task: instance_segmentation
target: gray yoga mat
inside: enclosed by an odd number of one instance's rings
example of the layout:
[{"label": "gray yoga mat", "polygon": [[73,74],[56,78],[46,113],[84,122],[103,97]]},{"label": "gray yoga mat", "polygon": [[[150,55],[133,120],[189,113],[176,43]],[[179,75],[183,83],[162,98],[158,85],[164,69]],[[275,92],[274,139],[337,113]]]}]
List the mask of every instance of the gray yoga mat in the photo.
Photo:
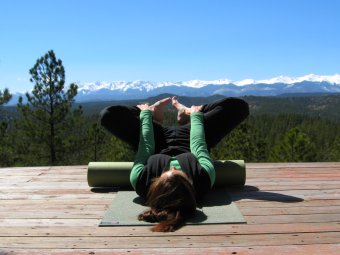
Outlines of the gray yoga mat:
[{"label": "gray yoga mat", "polygon": [[[245,219],[239,210],[235,203],[233,203],[230,197],[225,189],[214,189],[208,194],[206,196],[199,209],[197,208],[195,216],[191,219],[187,221],[187,224],[211,224],[246,223]],[[141,198],[133,191],[119,191],[110,206],[99,225],[100,227],[119,226],[134,226],[151,225],[155,224],[142,221],[138,221],[137,216],[149,207],[142,205]]]},{"label": "gray yoga mat", "polygon": [[[88,166],[87,178],[89,187],[117,187],[129,189],[132,189],[129,178],[130,174],[133,164],[133,162],[90,162]],[[216,180],[214,186],[219,187],[234,185],[244,185],[246,180],[246,168],[244,160],[215,160],[214,164],[216,172]]]}]

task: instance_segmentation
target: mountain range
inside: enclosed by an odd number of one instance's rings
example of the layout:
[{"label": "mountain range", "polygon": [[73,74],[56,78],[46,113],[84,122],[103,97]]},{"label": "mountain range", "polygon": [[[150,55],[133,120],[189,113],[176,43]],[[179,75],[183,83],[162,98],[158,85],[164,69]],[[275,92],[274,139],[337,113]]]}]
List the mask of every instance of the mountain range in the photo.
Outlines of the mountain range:
[{"label": "mountain range", "polygon": [[79,84],[77,99],[78,102],[93,101],[125,100],[138,99],[143,99],[165,93],[175,94],[181,96],[201,97],[217,95],[230,96],[275,96],[283,94],[298,93],[340,93],[340,75],[326,76],[310,75],[294,78],[282,76],[277,77],[267,80],[260,80],[258,81],[250,79],[234,82],[227,80],[219,80],[207,81],[195,80],[183,82],[147,82],[143,81],[125,82],[121,81],[111,82],[100,82]]},{"label": "mountain range", "polygon": [[[331,76],[322,76],[312,74],[300,77],[293,77],[281,76],[266,80],[258,80],[248,79],[234,82],[229,80],[215,80],[209,81],[195,80],[180,82],[159,82],[139,81],[127,82],[123,81],[105,82],[94,82],[78,83],[78,93],[76,97],[76,102],[93,102],[100,101],[123,100],[143,99],[165,93],[174,94],[179,96],[204,97],[216,95],[229,96],[276,96],[284,94],[317,93],[340,93],[340,75],[336,74]],[[13,95],[12,103],[17,103],[16,99],[20,94],[17,93]]]}]

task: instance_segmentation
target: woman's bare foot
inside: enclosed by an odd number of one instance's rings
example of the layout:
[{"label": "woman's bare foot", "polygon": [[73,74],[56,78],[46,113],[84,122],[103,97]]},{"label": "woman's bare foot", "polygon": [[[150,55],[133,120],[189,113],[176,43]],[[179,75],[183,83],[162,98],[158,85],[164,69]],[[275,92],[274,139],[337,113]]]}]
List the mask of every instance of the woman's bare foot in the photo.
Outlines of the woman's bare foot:
[{"label": "woman's bare foot", "polygon": [[200,112],[202,108],[202,105],[198,106],[193,105],[192,107],[191,105],[190,112],[191,113],[196,112]]},{"label": "woman's bare foot", "polygon": [[178,113],[177,116],[177,120],[180,125],[183,125],[188,123],[190,119],[190,115],[191,111],[190,108],[189,108],[182,104],[178,102],[177,96],[176,98],[175,96],[171,98],[172,100],[172,104],[175,109],[177,109]]},{"label": "woman's bare foot", "polygon": [[153,119],[158,122],[161,123],[163,123],[164,117],[164,110],[167,104],[169,104],[171,102],[171,98],[169,97],[158,101],[152,105],[151,104],[150,108],[153,112]]}]

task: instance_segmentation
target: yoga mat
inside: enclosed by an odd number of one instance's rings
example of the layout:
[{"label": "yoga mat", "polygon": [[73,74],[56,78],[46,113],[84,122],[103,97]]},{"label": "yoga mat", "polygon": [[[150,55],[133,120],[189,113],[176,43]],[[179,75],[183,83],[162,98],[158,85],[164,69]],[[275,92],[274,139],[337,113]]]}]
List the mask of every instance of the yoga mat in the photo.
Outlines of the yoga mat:
[{"label": "yoga mat", "polygon": [[[201,207],[197,209],[194,217],[185,223],[191,225],[194,224],[211,224],[246,223],[245,219],[239,210],[235,203],[233,203],[230,197],[225,189],[215,189],[205,196],[205,199],[202,203]],[[149,208],[144,206],[140,198],[134,191],[119,191],[113,201],[108,210],[105,214],[99,226],[103,227],[114,226],[134,226],[151,225],[156,224],[143,221],[139,221],[137,218],[139,214]]]},{"label": "yoga mat", "polygon": [[[88,166],[87,180],[90,187],[116,187],[127,188],[132,189],[130,182],[129,176],[134,162],[90,162]],[[220,187],[234,185],[244,185],[246,178],[246,171],[245,164],[243,160],[215,160],[214,163],[216,172],[216,176],[215,187]]]}]

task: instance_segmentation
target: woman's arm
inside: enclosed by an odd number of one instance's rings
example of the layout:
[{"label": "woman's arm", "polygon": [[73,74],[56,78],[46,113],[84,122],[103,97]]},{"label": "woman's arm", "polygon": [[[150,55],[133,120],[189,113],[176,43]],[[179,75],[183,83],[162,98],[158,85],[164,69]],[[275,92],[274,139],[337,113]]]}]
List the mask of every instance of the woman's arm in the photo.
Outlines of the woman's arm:
[{"label": "woman's arm", "polygon": [[214,165],[209,153],[205,139],[204,126],[204,116],[202,112],[198,112],[196,108],[191,112],[190,119],[191,123],[190,138],[190,149],[192,153],[196,156],[201,166],[206,170],[209,175],[211,182],[211,186],[213,186],[215,179],[215,170]]},{"label": "woman's arm", "polygon": [[155,146],[153,127],[152,118],[152,111],[147,108],[149,107],[140,107],[141,110],[140,115],[140,120],[141,124],[140,129],[140,137],[138,150],[135,159],[133,167],[131,171],[130,178],[131,184],[135,190],[139,174],[141,173],[149,157],[154,154]]}]

